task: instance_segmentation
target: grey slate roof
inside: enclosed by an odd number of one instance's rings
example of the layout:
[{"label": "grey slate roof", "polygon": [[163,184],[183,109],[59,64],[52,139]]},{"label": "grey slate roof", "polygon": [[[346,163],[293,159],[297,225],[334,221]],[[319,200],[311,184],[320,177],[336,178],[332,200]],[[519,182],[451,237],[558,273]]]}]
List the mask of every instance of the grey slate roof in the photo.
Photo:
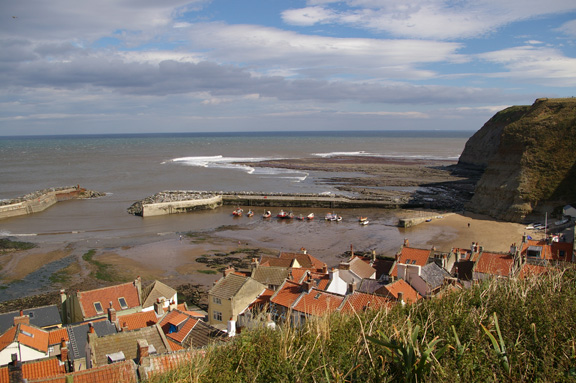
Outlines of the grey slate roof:
[{"label": "grey slate roof", "polygon": [[212,288],[209,292],[209,294],[222,299],[229,299],[235,296],[236,294],[248,280],[248,277],[246,277],[231,273],[225,277],[220,279]]},{"label": "grey slate roof", "polygon": [[101,337],[91,337],[89,347],[94,350],[94,357],[95,361],[94,366],[100,366],[108,364],[108,355],[120,352],[123,352],[126,360],[133,360],[137,358],[137,342],[141,339],[146,340],[149,346],[153,346],[157,353],[165,353],[171,350],[163,333],[159,326],[154,325],[147,327],[129,331],[125,331],[114,334]]},{"label": "grey slate roof", "polygon": [[227,333],[216,328],[212,326],[201,320],[196,323],[189,336],[183,341],[183,346],[187,348],[203,348],[207,346],[217,340],[224,340],[228,337]]},{"label": "grey slate roof", "polygon": [[431,289],[434,289],[441,286],[444,282],[445,277],[451,277],[451,275],[444,269],[440,267],[434,263],[429,263],[421,268],[421,272],[420,277],[429,285]]},{"label": "grey slate roof", "polygon": [[153,306],[157,299],[163,297],[169,299],[174,296],[177,292],[176,290],[161,282],[156,280],[142,290],[142,298],[143,302],[142,307],[144,308],[148,307]]},{"label": "grey slate roof", "polygon": [[280,267],[258,267],[253,270],[252,274],[252,278],[265,285],[269,285],[280,286],[284,281],[289,276],[290,272],[288,269]]},{"label": "grey slate roof", "polygon": [[[89,328],[89,323],[81,323],[83,324],[71,325],[66,326],[68,333],[70,342],[69,349],[69,356],[71,360],[74,360],[86,357],[87,353],[87,336]],[[117,333],[116,326],[107,320],[93,321],[94,330],[98,336],[103,336]]]},{"label": "grey slate roof", "polygon": [[[22,310],[24,314],[30,316],[30,324],[42,328],[61,325],[62,323],[59,310],[57,305],[48,305],[50,306],[45,306]],[[3,333],[14,325],[14,317],[20,316],[20,310],[16,311],[0,314],[0,333]]]},{"label": "grey slate roof", "polygon": [[362,280],[358,287],[357,286],[357,291],[370,294],[374,294],[377,290],[385,286],[387,283],[385,282],[373,279],[362,279]]},{"label": "grey slate roof", "polygon": [[362,260],[363,259],[358,258],[354,258],[349,262],[350,266],[350,270],[353,272],[361,278],[369,278],[373,275],[375,274],[376,270],[367,263]]}]

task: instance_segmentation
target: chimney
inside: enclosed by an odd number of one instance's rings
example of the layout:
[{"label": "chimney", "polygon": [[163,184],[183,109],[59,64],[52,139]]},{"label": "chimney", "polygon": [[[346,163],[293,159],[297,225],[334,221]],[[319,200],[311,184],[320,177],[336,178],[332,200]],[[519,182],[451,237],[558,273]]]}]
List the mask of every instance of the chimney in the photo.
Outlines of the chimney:
[{"label": "chimney", "polygon": [[163,315],[164,314],[163,307],[163,301],[160,299],[162,298],[158,298],[154,304],[154,310],[156,315],[159,316]]},{"label": "chimney", "polygon": [[177,307],[176,301],[172,300],[169,302],[169,306],[168,311],[170,312],[176,309]]},{"label": "chimney", "polygon": [[307,250],[303,247],[302,246],[301,250],[303,254],[307,254]]},{"label": "chimney", "polygon": [[142,304],[142,294],[141,283],[141,279],[139,275],[134,281],[133,284],[136,287],[140,304]]},{"label": "chimney", "polygon": [[404,238],[403,247],[409,247],[409,242],[408,238]]},{"label": "chimney", "polygon": [[60,358],[61,362],[66,362],[68,359],[68,349],[67,344],[64,338],[61,339],[60,352]]},{"label": "chimney", "polygon": [[89,322],[89,328],[88,333],[90,334],[94,334],[95,332],[95,330],[92,322]]},{"label": "chimney", "polygon": [[302,285],[305,292],[308,293],[311,291],[312,287],[312,282],[309,280],[307,280],[303,282]]},{"label": "chimney", "polygon": [[400,304],[405,305],[404,297],[404,293],[402,292],[398,292],[398,294],[397,299],[399,303],[400,301]]},{"label": "chimney", "polygon": [[337,269],[333,267],[332,267],[329,273],[329,277],[331,281],[333,280],[335,276],[338,276],[338,269]]},{"label": "chimney", "polygon": [[127,323],[124,321],[123,321],[121,329],[121,332],[124,332],[129,330],[128,327]]},{"label": "chimney", "polygon": [[20,383],[24,382],[22,371],[22,364],[19,360],[18,362],[18,357],[16,353],[12,354],[11,355],[11,361],[8,365],[8,369],[9,383]]},{"label": "chimney", "polygon": [[348,284],[347,293],[348,294],[353,294],[355,292],[356,288],[356,283],[357,282],[353,281],[352,282]]},{"label": "chimney", "polygon": [[148,342],[144,339],[138,339],[137,342],[137,358],[138,364],[142,364],[142,359],[149,356],[149,347]]},{"label": "chimney", "polygon": [[374,250],[372,250],[372,260],[373,264],[375,262],[377,257],[376,256],[376,251]]},{"label": "chimney", "polygon": [[116,312],[117,311],[113,308],[113,304],[111,300],[109,303],[108,314],[108,319],[111,323],[115,323],[117,319]]},{"label": "chimney", "polygon": [[352,243],[350,246],[350,250],[351,256],[349,257],[353,258],[354,256],[354,251]]},{"label": "chimney", "polygon": [[20,315],[15,317],[14,318],[14,325],[23,324],[29,325],[30,323],[30,319],[28,315],[24,315],[23,310],[20,310]]},{"label": "chimney", "polygon": [[252,258],[250,266],[251,271],[255,270],[259,265],[259,262],[257,258]]},{"label": "chimney", "polygon": [[228,320],[227,328],[228,336],[230,337],[234,337],[236,334],[236,321],[234,321],[233,317],[230,317],[229,322]]},{"label": "chimney", "polygon": [[350,270],[350,263],[345,262],[341,262],[339,265],[339,269],[342,270]]},{"label": "chimney", "polygon": [[64,304],[67,298],[67,296],[64,289],[61,289],[60,292],[60,296],[61,304]]},{"label": "chimney", "polygon": [[328,273],[328,269],[326,263],[324,263],[322,267],[322,274],[326,274]]},{"label": "chimney", "polygon": [[225,277],[230,274],[234,272],[235,271],[234,267],[230,266],[227,267],[227,268],[223,270],[223,276]]}]

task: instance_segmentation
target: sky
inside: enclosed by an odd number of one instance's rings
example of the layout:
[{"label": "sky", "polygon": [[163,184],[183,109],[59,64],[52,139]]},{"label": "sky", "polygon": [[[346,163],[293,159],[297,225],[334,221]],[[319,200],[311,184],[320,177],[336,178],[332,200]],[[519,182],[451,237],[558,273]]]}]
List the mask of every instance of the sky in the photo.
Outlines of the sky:
[{"label": "sky", "polygon": [[478,130],[495,113],[511,105],[530,105],[539,97],[576,97],[576,1],[572,0],[239,0],[7,0],[0,5],[0,136],[12,135],[183,132],[295,131],[306,130]]}]

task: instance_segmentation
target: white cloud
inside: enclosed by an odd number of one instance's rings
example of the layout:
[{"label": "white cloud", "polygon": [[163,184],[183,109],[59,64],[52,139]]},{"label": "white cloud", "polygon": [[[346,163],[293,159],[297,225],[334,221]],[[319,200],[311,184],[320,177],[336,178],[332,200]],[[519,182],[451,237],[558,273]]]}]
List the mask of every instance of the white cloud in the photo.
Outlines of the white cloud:
[{"label": "white cloud", "polygon": [[568,36],[575,38],[576,38],[576,20],[572,20],[572,21],[567,22],[560,26],[557,30],[563,33]]},{"label": "white cloud", "polygon": [[[350,0],[341,2],[333,8],[330,3],[314,2],[317,6],[291,10],[283,13],[283,19],[286,23],[298,25],[309,25],[327,23],[343,24],[354,27],[389,33],[396,36],[416,38],[441,39],[470,38],[482,36],[512,22],[531,19],[545,15],[570,12],[576,10],[576,4],[571,0],[560,0],[549,2],[543,2],[539,0],[463,0],[459,1],[445,0],[406,0],[402,1],[384,0]],[[348,4],[348,8],[343,8],[342,3]]]},{"label": "white cloud", "polygon": [[492,63],[503,64],[509,71],[505,72],[485,74],[488,77],[498,77],[509,78],[513,80],[542,85],[561,87],[572,87],[576,86],[576,58],[566,57],[560,52],[552,48],[528,46],[524,46],[481,54],[477,56]]}]

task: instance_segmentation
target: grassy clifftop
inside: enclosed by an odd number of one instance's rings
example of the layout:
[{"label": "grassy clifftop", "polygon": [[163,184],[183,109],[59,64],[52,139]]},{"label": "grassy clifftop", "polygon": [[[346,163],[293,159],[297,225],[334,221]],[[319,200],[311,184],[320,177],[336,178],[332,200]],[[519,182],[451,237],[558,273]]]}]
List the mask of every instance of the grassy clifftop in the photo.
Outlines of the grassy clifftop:
[{"label": "grassy clifftop", "polygon": [[563,99],[539,99],[531,106],[521,106],[508,108],[498,113],[478,132],[468,142],[460,160],[460,164],[484,167],[485,171],[476,188],[475,194],[470,204],[471,210],[505,220],[518,221],[533,213],[542,214],[576,201],[576,97]]},{"label": "grassy clifftop", "polygon": [[522,280],[494,280],[463,291],[448,294],[441,298],[419,302],[411,306],[397,306],[388,312],[365,312],[349,316],[337,315],[311,320],[301,328],[283,326],[275,330],[262,328],[244,332],[225,345],[209,348],[204,357],[200,356],[168,374],[156,377],[152,382],[318,382],[347,381],[351,382],[420,381],[443,382],[528,381],[573,382],[576,377],[576,271],[571,268],[542,277]]}]

